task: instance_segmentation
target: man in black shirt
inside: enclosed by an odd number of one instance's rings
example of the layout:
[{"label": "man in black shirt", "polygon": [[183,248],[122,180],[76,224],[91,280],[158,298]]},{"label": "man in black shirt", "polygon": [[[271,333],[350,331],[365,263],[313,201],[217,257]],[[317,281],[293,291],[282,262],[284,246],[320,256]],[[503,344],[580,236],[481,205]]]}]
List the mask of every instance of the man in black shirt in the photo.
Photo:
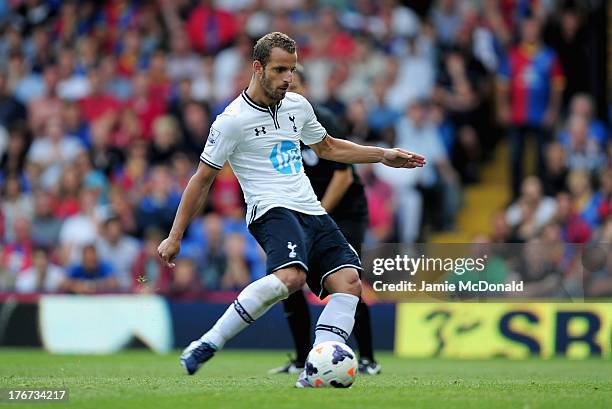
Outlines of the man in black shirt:
[{"label": "man in black shirt", "polygon": [[[322,206],[334,220],[350,244],[361,259],[361,249],[368,223],[368,209],[364,188],[352,165],[348,165],[319,158],[308,146],[302,144],[301,151],[305,171],[310,180],[314,191]],[[270,373],[297,373],[302,371],[307,356],[312,346],[311,335],[311,319],[308,305],[303,291],[297,291],[282,302],[295,344],[297,356],[286,365],[270,370]],[[374,375],[380,373],[381,367],[374,359],[369,306],[361,299],[356,309],[354,332],[359,348],[360,357],[359,368],[361,373]],[[328,133],[342,139],[343,133],[339,128],[332,112],[323,107],[314,105],[313,109],[318,120]],[[288,91],[304,94],[306,82],[302,68],[298,66]]]}]

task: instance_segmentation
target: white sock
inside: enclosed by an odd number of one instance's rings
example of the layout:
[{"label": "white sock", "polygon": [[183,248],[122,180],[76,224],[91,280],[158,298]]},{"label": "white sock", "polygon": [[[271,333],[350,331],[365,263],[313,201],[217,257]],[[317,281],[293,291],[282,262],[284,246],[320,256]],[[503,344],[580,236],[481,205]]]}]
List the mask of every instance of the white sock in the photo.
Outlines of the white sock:
[{"label": "white sock", "polygon": [[326,341],[333,341],[345,343],[352,332],[356,308],[359,301],[359,297],[345,293],[333,293],[321,314],[317,322],[315,329],[315,339],[313,346]]},{"label": "white sock", "polygon": [[243,290],[210,330],[199,339],[213,345],[218,350],[222,348],[227,341],[231,339],[255,320],[264,314],[275,304],[279,301],[288,297],[288,289],[282,281],[275,274],[271,274],[252,283]]}]

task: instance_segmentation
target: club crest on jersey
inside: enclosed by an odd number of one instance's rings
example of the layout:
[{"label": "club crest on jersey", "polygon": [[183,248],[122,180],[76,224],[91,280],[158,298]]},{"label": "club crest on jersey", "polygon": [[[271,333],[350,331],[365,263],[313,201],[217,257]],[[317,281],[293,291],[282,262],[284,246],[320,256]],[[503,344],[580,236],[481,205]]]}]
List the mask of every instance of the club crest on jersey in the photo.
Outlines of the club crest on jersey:
[{"label": "club crest on jersey", "polygon": [[295,258],[297,254],[295,251],[295,249],[297,246],[298,245],[291,243],[293,242],[288,242],[287,244],[287,248],[290,249],[290,253],[287,255],[291,258]]},{"label": "club crest on jersey", "polygon": [[262,128],[254,128],[255,136],[259,136],[261,134],[259,133],[266,134],[265,126],[260,127]]},{"label": "club crest on jersey", "polygon": [[211,145],[214,145],[217,141],[220,135],[220,131],[217,130],[212,127],[211,126],[207,140],[207,143]]},{"label": "club crest on jersey", "polygon": [[295,115],[289,115],[289,119],[293,124],[293,131],[296,132],[297,132],[297,128],[295,122]]},{"label": "club crest on jersey", "polygon": [[277,171],[283,174],[296,174],[300,172],[302,164],[301,159],[301,154],[299,146],[295,143],[290,141],[283,141],[274,145],[269,157],[272,164]]}]

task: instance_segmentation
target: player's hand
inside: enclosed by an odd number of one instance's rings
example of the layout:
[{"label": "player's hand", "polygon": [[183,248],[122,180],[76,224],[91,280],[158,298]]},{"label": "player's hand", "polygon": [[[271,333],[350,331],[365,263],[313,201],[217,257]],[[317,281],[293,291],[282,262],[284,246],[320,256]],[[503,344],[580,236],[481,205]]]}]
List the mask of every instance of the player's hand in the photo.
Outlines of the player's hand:
[{"label": "player's hand", "polygon": [[176,267],[174,261],[180,250],[180,241],[171,239],[172,238],[168,237],[160,243],[157,250],[158,254],[161,259],[168,267],[172,268]]},{"label": "player's hand", "polygon": [[418,154],[411,152],[398,148],[394,148],[392,149],[385,149],[384,152],[382,161],[381,161],[384,165],[397,168],[411,168],[422,167],[427,163],[424,157]]}]

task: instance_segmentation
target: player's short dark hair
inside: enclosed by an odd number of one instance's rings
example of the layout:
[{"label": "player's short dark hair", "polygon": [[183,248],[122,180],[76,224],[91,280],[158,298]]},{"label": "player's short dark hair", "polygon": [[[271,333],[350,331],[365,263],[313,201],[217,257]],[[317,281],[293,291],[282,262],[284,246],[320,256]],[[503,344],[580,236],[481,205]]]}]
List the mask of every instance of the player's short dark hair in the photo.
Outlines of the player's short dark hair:
[{"label": "player's short dark hair", "polygon": [[265,67],[269,60],[271,52],[273,48],[279,48],[289,53],[295,53],[296,49],[296,41],[285,34],[280,32],[273,32],[265,35],[257,41],[253,49],[253,61],[258,60]]}]

